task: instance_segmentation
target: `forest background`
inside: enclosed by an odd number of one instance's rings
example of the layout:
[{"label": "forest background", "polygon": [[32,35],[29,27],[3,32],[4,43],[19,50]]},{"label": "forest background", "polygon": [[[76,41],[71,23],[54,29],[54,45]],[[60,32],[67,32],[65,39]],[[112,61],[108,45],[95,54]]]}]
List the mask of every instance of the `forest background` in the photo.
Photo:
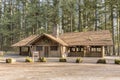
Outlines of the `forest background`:
[{"label": "forest background", "polygon": [[61,31],[62,29],[64,32],[72,32],[93,31],[106,30],[110,30],[110,31],[112,35],[114,45],[113,48],[113,55],[120,55],[120,0],[0,0],[0,50],[9,51],[15,50],[10,46],[14,43],[15,43],[24,38],[34,34],[51,33],[52,33],[53,27],[55,27],[59,26]]}]

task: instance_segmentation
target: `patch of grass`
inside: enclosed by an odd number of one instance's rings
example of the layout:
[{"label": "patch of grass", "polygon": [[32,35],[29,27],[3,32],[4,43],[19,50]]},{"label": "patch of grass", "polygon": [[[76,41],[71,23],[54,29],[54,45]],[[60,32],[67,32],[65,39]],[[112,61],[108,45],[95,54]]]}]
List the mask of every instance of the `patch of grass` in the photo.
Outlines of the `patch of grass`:
[{"label": "patch of grass", "polygon": [[120,64],[120,59],[115,59],[114,62],[116,64]]},{"label": "patch of grass", "polygon": [[8,58],[7,60],[6,58],[6,63],[15,63],[16,61],[16,60],[12,58]]},{"label": "patch of grass", "polygon": [[76,63],[82,63],[83,62],[82,58],[77,58],[76,61]]},{"label": "patch of grass", "polygon": [[59,62],[67,62],[67,59],[62,57],[62,58],[59,59]]},{"label": "patch of grass", "polygon": [[47,62],[47,59],[44,57],[40,57],[38,60],[38,62]]},{"label": "patch of grass", "polygon": [[30,57],[26,57],[25,62],[33,62],[33,61]]},{"label": "patch of grass", "polygon": [[106,64],[106,59],[98,59],[97,63]]}]

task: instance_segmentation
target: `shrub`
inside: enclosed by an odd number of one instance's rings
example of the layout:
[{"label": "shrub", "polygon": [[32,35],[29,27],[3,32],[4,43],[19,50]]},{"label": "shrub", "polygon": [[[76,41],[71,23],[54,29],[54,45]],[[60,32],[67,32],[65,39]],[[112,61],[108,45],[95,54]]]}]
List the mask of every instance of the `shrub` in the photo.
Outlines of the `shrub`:
[{"label": "shrub", "polygon": [[30,57],[26,57],[25,62],[33,62],[33,61]]},{"label": "shrub", "polygon": [[16,60],[12,58],[8,58],[7,60],[6,58],[6,63],[15,63],[16,61]]},{"label": "shrub", "polygon": [[106,59],[100,59],[96,62],[99,63],[106,64]]},{"label": "shrub", "polygon": [[120,59],[115,59],[114,62],[116,64],[120,64]]},{"label": "shrub", "polygon": [[66,58],[63,58],[63,57],[59,59],[59,62],[67,62]]},{"label": "shrub", "polygon": [[84,61],[80,58],[77,58],[76,61],[76,63],[82,63]]},{"label": "shrub", "polygon": [[46,58],[45,57],[41,57],[37,60],[40,62],[47,62]]}]

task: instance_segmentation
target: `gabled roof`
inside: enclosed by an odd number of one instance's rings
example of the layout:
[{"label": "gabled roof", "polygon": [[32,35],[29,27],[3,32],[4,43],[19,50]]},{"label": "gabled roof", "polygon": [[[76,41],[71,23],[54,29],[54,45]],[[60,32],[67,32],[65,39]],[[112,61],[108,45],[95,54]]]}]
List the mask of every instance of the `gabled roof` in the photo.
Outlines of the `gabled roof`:
[{"label": "gabled roof", "polygon": [[17,47],[23,46],[27,46],[28,45],[33,41],[39,37],[39,35],[32,35],[28,37],[12,45],[13,46],[19,46]]},{"label": "gabled roof", "polygon": [[63,40],[62,41],[59,37],[57,38],[49,34],[43,34],[46,36],[50,38],[54,41],[60,43],[62,45],[68,46],[67,45]]},{"label": "gabled roof", "polygon": [[32,35],[16,43],[12,45],[13,47],[16,46],[16,47],[27,46],[31,45],[35,40],[39,39],[43,36],[45,36],[51,39],[56,42],[61,44],[62,45],[67,46],[67,45],[64,41],[59,38],[55,38],[55,37],[49,34],[45,34],[45,33],[41,35]]},{"label": "gabled roof", "polygon": [[104,30],[100,31],[95,31],[81,32],[77,32],[65,33],[61,35],[57,38],[49,34],[35,35],[29,36],[29,37],[22,40],[12,45],[13,46],[19,46],[17,47],[24,46],[28,46],[32,44],[35,40],[40,39],[41,36],[45,36],[62,45],[67,46],[75,46],[80,45],[85,46],[89,45],[94,46],[95,44],[95,46],[99,45],[97,46],[104,45],[113,45],[111,33],[107,30]]},{"label": "gabled roof", "polygon": [[97,46],[102,45],[113,45],[111,33],[110,34],[109,30],[102,30],[100,31],[93,31],[83,32],[79,32],[65,33],[60,36],[60,38],[70,46],[79,45],[84,45],[82,46],[87,45],[99,45]]}]

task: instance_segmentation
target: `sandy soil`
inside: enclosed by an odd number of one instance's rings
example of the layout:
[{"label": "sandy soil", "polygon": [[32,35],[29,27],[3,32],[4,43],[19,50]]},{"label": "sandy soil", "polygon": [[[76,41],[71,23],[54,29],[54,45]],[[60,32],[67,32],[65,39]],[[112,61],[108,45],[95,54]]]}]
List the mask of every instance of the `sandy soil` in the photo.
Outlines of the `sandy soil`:
[{"label": "sandy soil", "polygon": [[96,64],[82,63],[78,64],[74,63],[52,63],[54,62],[50,63],[51,62],[45,63],[39,63],[35,62],[37,63],[20,63],[10,64],[0,63],[0,80],[120,80],[120,67],[119,65],[109,64]]},{"label": "sandy soil", "polygon": [[74,62],[76,58],[70,58],[66,59],[69,61],[66,63],[62,63],[58,62],[58,58],[50,58],[46,59],[50,62],[45,63],[41,63],[37,62],[33,63],[25,63],[24,60],[25,57],[21,57],[16,55],[15,57],[15,55],[9,56],[11,55],[7,55],[6,58],[8,57],[12,57],[17,59],[17,62],[13,64],[6,64],[5,61],[0,61],[0,80],[120,80],[120,65],[117,65],[113,64],[113,59],[115,58],[107,57],[108,63],[109,64],[96,64],[96,62],[98,58],[84,58],[84,62],[82,63],[76,63]]}]

